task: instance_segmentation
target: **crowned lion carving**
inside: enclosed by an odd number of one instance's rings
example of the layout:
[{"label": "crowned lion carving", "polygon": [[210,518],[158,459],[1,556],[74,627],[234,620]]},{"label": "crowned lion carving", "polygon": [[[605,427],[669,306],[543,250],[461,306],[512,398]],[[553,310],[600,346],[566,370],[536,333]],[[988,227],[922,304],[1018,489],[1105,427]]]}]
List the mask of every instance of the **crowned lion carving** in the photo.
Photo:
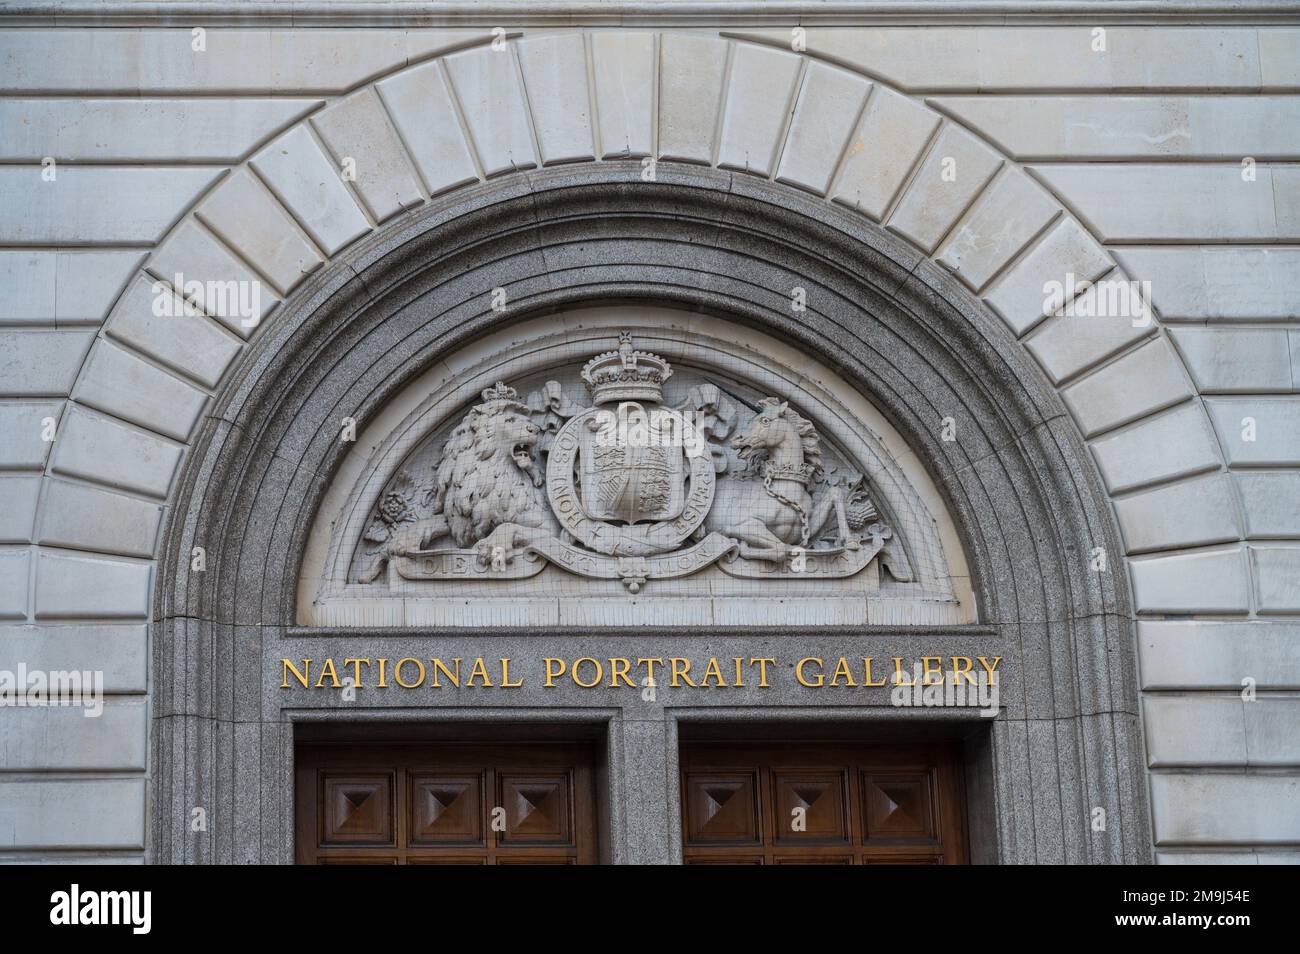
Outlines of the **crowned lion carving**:
[{"label": "crowned lion carving", "polygon": [[391,558],[427,549],[446,536],[459,548],[477,547],[481,563],[493,558],[495,549],[512,552],[520,538],[545,527],[549,514],[542,490],[544,475],[534,456],[543,429],[532,420],[533,411],[518,399],[516,390],[500,383],[482,392],[483,403],[474,406],[453,431],[444,448],[426,499],[427,516],[396,522],[370,565],[358,577],[359,582],[368,583],[377,578]]}]

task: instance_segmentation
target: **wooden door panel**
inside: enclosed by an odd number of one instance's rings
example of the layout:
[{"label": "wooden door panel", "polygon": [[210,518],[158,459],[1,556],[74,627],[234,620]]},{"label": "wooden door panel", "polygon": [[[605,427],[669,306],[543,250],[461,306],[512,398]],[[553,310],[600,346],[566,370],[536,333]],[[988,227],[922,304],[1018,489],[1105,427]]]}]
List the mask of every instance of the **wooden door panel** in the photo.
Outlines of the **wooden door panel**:
[{"label": "wooden door panel", "polygon": [[906,745],[803,741],[784,743],[685,741],[680,750],[684,862],[694,864],[963,864],[967,857],[964,802],[955,744],[930,742]]},{"label": "wooden door panel", "polygon": [[414,847],[427,847],[484,844],[483,773],[470,775],[445,773],[437,774],[411,772],[408,776],[410,780],[410,796],[408,800],[410,815],[408,844]]},{"label": "wooden door panel", "polygon": [[392,846],[394,842],[393,773],[363,775],[350,773],[322,772],[319,779],[321,812],[319,839],[323,846]]},{"label": "wooden door panel", "polygon": [[591,864],[598,859],[593,747],[586,743],[467,743],[338,744],[320,743],[298,746],[295,765],[296,857],[301,864]]}]

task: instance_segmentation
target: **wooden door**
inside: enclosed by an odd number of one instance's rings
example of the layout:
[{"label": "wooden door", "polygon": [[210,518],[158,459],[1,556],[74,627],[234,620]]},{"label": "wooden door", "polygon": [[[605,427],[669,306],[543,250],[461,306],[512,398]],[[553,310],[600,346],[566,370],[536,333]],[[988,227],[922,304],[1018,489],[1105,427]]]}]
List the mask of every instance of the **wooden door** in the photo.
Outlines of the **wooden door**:
[{"label": "wooden door", "polygon": [[687,864],[964,864],[967,856],[963,798],[955,745],[940,743],[891,746],[856,743],[796,741],[764,744],[687,740],[681,748],[683,859]]},{"label": "wooden door", "polygon": [[470,742],[425,744],[300,744],[295,761],[296,861],[303,864],[595,864],[598,858],[593,746],[582,743],[550,743],[491,744]]}]

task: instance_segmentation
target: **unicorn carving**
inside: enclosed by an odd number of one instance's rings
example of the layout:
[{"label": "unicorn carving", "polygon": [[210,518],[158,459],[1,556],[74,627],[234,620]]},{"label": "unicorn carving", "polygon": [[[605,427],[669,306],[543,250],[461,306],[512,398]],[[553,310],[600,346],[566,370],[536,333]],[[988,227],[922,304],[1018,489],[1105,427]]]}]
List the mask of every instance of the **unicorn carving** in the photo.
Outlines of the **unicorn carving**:
[{"label": "unicorn carving", "polygon": [[809,488],[822,472],[820,438],[811,422],[776,398],[761,399],[756,417],[729,442],[743,461],[761,460],[761,478],[735,479],[719,483],[717,495],[707,521],[707,527],[738,540],[740,557],[780,563],[794,554],[795,547],[805,550],[821,536],[832,515],[836,521],[836,546],[843,550],[859,550],[862,542],[851,531],[843,487],[827,485],[815,502]]}]

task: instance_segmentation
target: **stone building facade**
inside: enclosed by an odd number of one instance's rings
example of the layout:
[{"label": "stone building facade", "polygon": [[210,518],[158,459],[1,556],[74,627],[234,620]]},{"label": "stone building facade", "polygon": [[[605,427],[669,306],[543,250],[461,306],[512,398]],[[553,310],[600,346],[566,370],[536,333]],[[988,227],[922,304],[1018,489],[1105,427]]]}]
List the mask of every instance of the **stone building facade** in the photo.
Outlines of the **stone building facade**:
[{"label": "stone building facade", "polygon": [[[489,857],[529,850],[529,818],[555,823],[547,859],[648,863],[782,856],[725,804],[751,777],[698,754],[777,738],[883,758],[847,780],[845,859],[1111,863],[1296,862],[1300,847],[1300,10],[1275,2],[640,3],[566,9],[565,4],[299,3],[112,4],[31,1],[0,13],[0,690],[0,860],[235,863],[373,859],[418,843],[466,792],[509,818]],[[414,763],[311,773],[320,754],[422,745],[486,751],[508,743],[530,751],[580,744],[594,753],[580,770],[461,768],[424,790]],[[890,688],[914,667],[964,686],[997,671],[997,712],[907,702]],[[776,760],[740,795],[784,817],[783,777],[811,816],[832,772]],[[74,672],[102,691],[94,705],[54,705],[30,680]],[[871,843],[903,799],[933,797],[916,832]],[[948,753],[913,773],[908,750]]]}]

